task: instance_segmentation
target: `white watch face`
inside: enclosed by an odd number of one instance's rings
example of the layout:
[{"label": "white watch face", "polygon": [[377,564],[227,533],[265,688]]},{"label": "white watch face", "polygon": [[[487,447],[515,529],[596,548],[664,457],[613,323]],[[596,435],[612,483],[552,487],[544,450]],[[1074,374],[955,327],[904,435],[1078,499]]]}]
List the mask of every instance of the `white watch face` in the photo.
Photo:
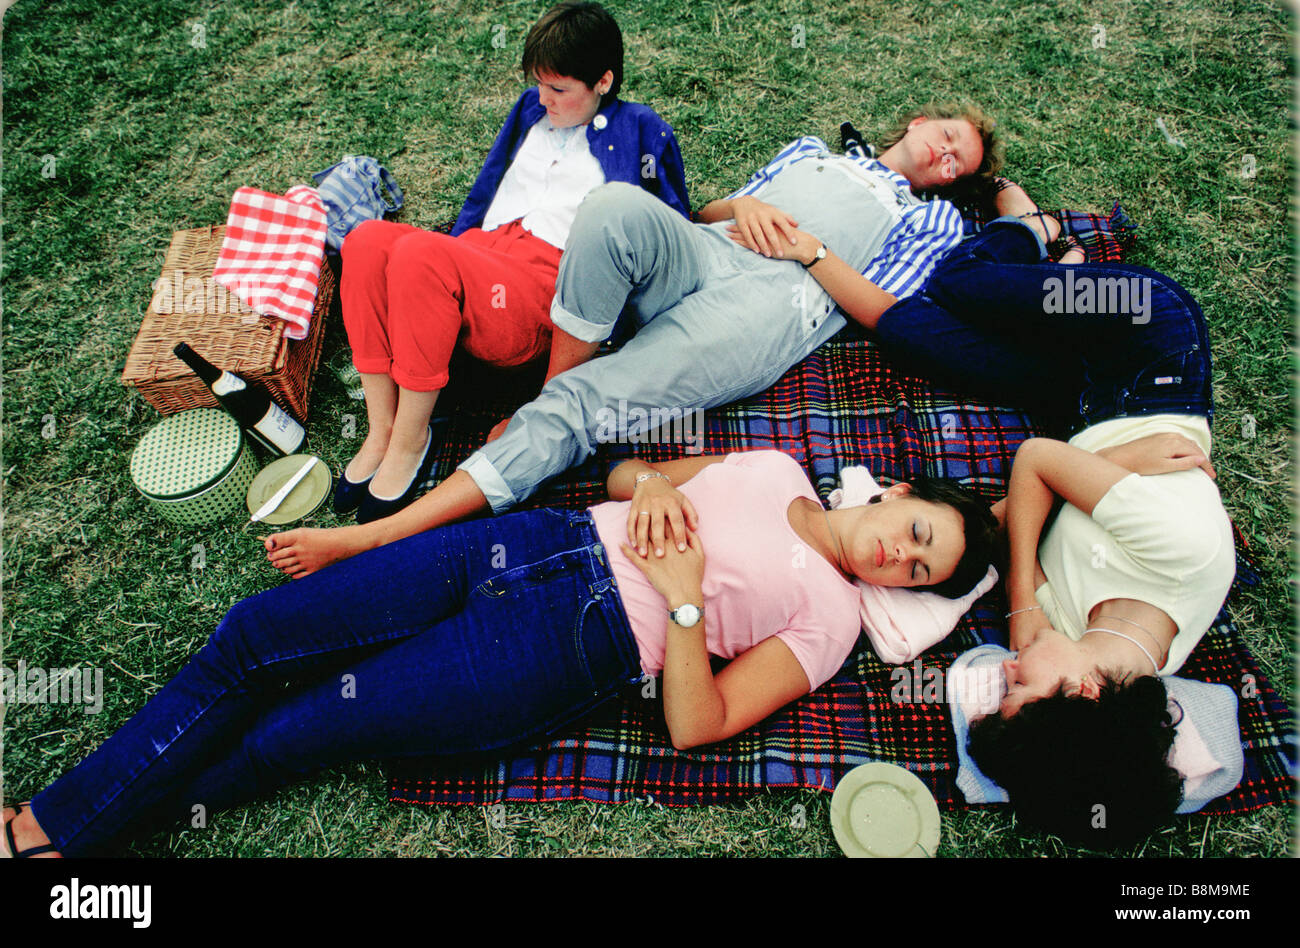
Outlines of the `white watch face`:
[{"label": "white watch face", "polygon": [[681,606],[670,614],[673,620],[679,627],[686,628],[692,627],[700,621],[701,614],[701,610],[694,605],[689,603]]}]

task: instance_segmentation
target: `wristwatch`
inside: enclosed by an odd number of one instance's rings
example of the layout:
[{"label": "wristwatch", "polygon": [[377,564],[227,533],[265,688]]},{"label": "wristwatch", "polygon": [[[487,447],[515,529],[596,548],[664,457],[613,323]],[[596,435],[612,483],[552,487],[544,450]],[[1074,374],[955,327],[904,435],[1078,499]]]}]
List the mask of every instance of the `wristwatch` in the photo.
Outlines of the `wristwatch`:
[{"label": "wristwatch", "polygon": [[691,603],[687,603],[674,610],[669,610],[670,619],[681,628],[690,628],[696,625],[703,616],[703,606],[698,607]]},{"label": "wristwatch", "polygon": [[827,254],[827,250],[824,244],[820,244],[812,260],[807,263],[802,264],[805,269],[809,269],[817,263],[826,258]]}]

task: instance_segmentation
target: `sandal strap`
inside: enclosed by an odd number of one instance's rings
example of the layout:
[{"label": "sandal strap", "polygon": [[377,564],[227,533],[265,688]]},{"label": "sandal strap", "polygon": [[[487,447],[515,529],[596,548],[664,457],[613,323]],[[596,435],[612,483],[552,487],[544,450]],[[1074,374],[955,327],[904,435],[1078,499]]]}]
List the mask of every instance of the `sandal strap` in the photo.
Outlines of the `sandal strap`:
[{"label": "sandal strap", "polygon": [[15,839],[12,828],[12,822],[22,813],[22,804],[10,804],[15,810],[14,818],[4,823],[6,839],[12,858],[25,858],[48,852],[57,851],[55,844],[43,844],[19,851]]},{"label": "sandal strap", "polygon": [[1022,220],[1032,217],[1038,218],[1039,223],[1043,228],[1045,232],[1050,232],[1050,228],[1046,225],[1046,220],[1050,219],[1057,223],[1059,228],[1057,237],[1053,239],[1059,239],[1064,236],[1064,228],[1060,221],[1038,208],[1033,211],[1025,213],[1017,216]]},{"label": "sandal strap", "polygon": [[35,847],[31,847],[16,854],[18,858],[26,858],[48,852],[53,852],[57,851],[55,844],[44,844]]}]

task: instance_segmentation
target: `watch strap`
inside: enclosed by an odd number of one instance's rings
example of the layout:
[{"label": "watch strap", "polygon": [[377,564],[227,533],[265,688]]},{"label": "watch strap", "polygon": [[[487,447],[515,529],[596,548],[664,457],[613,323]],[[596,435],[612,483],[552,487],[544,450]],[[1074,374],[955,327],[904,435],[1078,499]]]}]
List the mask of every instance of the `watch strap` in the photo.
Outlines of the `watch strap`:
[{"label": "watch strap", "polygon": [[[685,603],[675,609],[668,610],[669,617],[676,624],[683,628],[692,628],[697,625],[704,618],[704,609],[703,605],[696,605],[693,603]],[[684,624],[678,617],[679,612],[688,608],[695,611],[695,619],[688,624]]]},{"label": "watch strap", "polygon": [[802,264],[805,269],[809,269],[817,263],[826,258],[827,254],[827,249],[824,243],[821,243],[813,259],[807,263]]}]

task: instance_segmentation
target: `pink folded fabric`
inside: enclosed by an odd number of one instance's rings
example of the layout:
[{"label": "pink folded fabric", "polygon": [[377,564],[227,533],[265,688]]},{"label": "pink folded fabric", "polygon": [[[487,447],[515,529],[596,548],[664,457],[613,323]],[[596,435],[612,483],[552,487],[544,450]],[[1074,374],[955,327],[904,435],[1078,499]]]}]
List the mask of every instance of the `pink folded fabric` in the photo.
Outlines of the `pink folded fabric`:
[{"label": "pink folded fabric", "polygon": [[1190,794],[1197,790],[1207,777],[1224,766],[1215,758],[1194,722],[1185,716],[1176,726],[1174,746],[1171,750],[1170,762],[1185,778],[1185,791]]},{"label": "pink folded fabric", "polygon": [[233,197],[227,223],[227,230],[212,277],[261,315],[280,317],[291,324],[284,333],[293,340],[306,338],[315,303],[327,229],[325,209],[316,188],[296,185],[282,196],[247,187],[238,188]]},{"label": "pink folded fabric", "polygon": [[[877,586],[858,580],[861,624],[880,660],[893,665],[910,661],[948,635],[971,606],[997,582],[998,573],[991,565],[985,576],[971,592],[959,599],[950,599],[934,593],[896,587]],[[864,466],[850,466],[840,470],[841,486],[830,493],[828,501],[831,508],[858,506],[869,502],[872,497],[884,491],[874,480]]]}]

